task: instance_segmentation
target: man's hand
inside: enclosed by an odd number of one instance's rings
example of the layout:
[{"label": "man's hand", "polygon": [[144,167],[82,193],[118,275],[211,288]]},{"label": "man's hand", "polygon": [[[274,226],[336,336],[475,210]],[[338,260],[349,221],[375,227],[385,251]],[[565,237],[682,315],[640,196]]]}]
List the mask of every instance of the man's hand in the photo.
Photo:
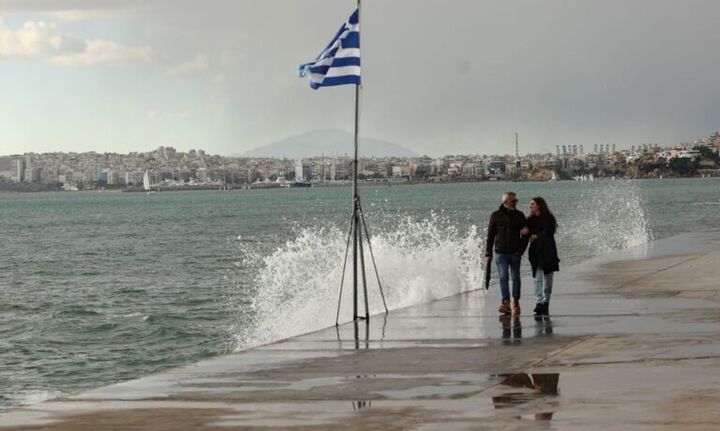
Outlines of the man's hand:
[{"label": "man's hand", "polygon": [[538,235],[532,235],[531,237],[531,241],[536,241],[538,239]]},{"label": "man's hand", "polygon": [[492,256],[485,256],[484,258],[484,262],[486,265],[490,263],[492,260]]},{"label": "man's hand", "polygon": [[525,236],[529,234],[529,229],[528,227],[524,227],[520,232],[522,236]]}]

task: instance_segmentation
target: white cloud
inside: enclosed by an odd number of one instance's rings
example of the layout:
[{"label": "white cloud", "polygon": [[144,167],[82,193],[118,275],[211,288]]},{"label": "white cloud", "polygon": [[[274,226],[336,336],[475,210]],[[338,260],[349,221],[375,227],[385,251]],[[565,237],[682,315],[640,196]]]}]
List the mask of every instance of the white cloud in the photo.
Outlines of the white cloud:
[{"label": "white cloud", "polygon": [[148,120],[152,121],[156,119],[158,115],[157,111],[154,109],[148,109],[146,113],[146,116]]},{"label": "white cloud", "polygon": [[179,64],[171,68],[170,71],[171,73],[180,74],[201,72],[206,71],[209,67],[209,61],[207,55],[200,53],[198,53],[193,59],[187,62]]},{"label": "white cloud", "polygon": [[56,65],[66,67],[76,67],[91,66],[101,64],[114,65],[150,63],[153,51],[148,47],[126,47],[115,42],[97,39],[86,41],[86,45],[84,50],[80,52],[75,52],[57,56],[50,58],[50,62]]},{"label": "white cloud", "polygon": [[39,21],[28,21],[22,27],[15,31],[8,29],[0,18],[0,58],[6,57],[13,58],[30,58],[52,54],[60,51],[65,41],[64,37],[55,23],[50,23]]},{"label": "white cloud", "polygon": [[57,23],[40,21],[27,21],[23,26],[16,30],[8,29],[0,18],[0,59],[7,58],[39,58],[44,59],[55,65],[65,67],[80,67],[104,64],[113,65],[143,63],[151,62],[152,50],[148,47],[127,47],[116,42],[101,39],[81,40],[69,37],[62,32]]}]

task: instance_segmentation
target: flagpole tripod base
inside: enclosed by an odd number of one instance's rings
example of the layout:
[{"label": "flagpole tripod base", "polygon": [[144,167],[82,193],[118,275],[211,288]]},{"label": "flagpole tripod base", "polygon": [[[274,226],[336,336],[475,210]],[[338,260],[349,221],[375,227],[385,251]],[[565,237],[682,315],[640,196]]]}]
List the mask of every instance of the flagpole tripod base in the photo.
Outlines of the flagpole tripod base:
[{"label": "flagpole tripod base", "polygon": [[[339,326],[339,319],[345,281],[345,276],[347,269],[347,262],[351,244],[353,249],[353,321],[364,320],[370,319],[366,272],[364,242],[365,240],[369,252],[373,268],[384,307],[385,313],[389,312],[379,275],[368,229],[361,206],[360,199],[356,197],[354,200],[354,206],[351,218],[350,226],[346,243],[346,250],[344,256],[336,318],[336,326]],[[365,315],[363,316],[358,314],[359,284],[362,283],[362,289]]]}]

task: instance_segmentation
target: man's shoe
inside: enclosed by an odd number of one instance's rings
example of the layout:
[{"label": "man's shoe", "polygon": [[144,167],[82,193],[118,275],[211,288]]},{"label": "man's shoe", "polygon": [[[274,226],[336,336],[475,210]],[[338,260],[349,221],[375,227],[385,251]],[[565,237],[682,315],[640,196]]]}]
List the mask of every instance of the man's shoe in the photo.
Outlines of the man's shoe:
[{"label": "man's shoe", "polygon": [[510,315],[512,311],[510,305],[510,301],[507,301],[503,300],[499,308],[499,312],[504,315]]},{"label": "man's shoe", "polygon": [[521,309],[520,305],[519,300],[513,300],[512,303],[512,314],[515,316],[519,316],[521,313]]}]

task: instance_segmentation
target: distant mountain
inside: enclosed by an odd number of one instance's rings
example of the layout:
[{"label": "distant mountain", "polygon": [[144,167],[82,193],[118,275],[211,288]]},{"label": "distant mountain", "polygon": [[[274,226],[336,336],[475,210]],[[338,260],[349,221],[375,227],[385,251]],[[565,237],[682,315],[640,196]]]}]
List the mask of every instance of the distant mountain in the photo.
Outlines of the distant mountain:
[{"label": "distant mountain", "polygon": [[[353,156],[353,134],[343,130],[333,129],[312,131],[304,134],[289,137],[281,141],[253,149],[239,155],[243,157],[265,157],[306,158],[324,155],[329,157],[346,155]],[[360,144],[360,156],[388,157],[392,156],[403,157],[418,157],[416,153],[402,146],[391,142],[361,137]]]}]

